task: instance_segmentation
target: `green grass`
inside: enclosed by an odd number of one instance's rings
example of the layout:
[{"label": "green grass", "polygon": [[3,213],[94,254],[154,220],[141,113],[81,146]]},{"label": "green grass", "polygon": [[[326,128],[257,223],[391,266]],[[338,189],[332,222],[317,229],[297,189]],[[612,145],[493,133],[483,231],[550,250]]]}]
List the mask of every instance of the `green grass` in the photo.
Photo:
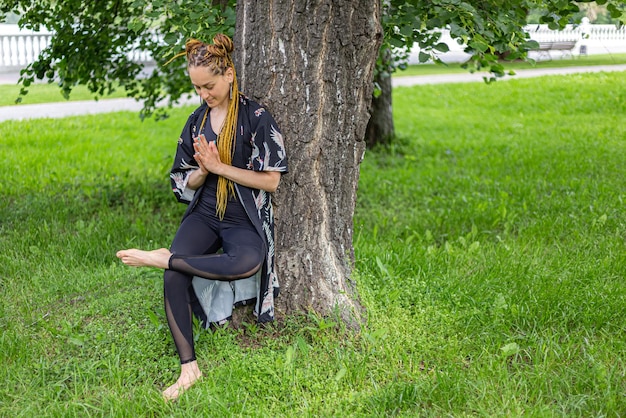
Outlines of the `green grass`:
[{"label": "green grass", "polygon": [[[503,64],[506,71],[512,70],[515,71],[537,68],[562,68],[580,66],[613,65],[626,64],[626,54],[594,55],[560,59],[557,52],[553,54],[558,58],[550,60],[541,60],[534,63],[517,61],[511,62],[504,62]],[[395,77],[445,74],[466,73],[469,71],[460,67],[461,64],[456,63],[452,63],[447,65],[433,64],[410,65],[404,70],[394,73]]]},{"label": "green grass", "polygon": [[[53,83],[38,83],[30,85],[28,95],[22,96],[22,104],[34,104],[56,102],[62,102],[67,101],[63,96],[58,85]],[[16,84],[10,84],[6,85],[0,85],[0,106],[6,106],[15,105],[20,92],[21,87]],[[93,100],[95,96],[86,86],[75,86],[70,95],[69,100],[73,101],[84,100]],[[100,99],[113,98],[121,98],[126,97],[125,93],[123,89],[118,89],[111,94]]]},{"label": "green grass", "polygon": [[176,378],[178,365],[164,319],[160,271],[122,267],[113,255],[116,249],[129,246],[152,247],[168,245],[184,208],[173,200],[167,176],[178,134],[190,108],[175,109],[170,120],[140,123],[133,113],[0,123],[2,174],[0,209],[0,381],[0,416],[212,416],[359,416],[519,416],[556,417],[621,416],[626,414],[626,221],[622,212],[626,195],[626,128],[622,121],[626,108],[626,78],[621,72],[511,80],[490,85],[479,83],[398,88],[393,92],[398,140],[391,148],[368,151],[362,166],[355,220],[356,279],[368,322],[358,334],[328,320],[307,316],[286,319],[268,329],[223,330],[197,333],[197,353],[206,377],[173,405],[163,405],[159,392]]}]

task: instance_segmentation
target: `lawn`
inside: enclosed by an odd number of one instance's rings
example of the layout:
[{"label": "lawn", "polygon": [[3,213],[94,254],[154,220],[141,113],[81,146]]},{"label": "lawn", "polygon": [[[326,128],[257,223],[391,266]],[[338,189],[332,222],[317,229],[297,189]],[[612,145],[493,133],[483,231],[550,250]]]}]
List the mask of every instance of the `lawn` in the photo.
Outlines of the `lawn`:
[{"label": "lawn", "polygon": [[162,307],[161,272],[150,269],[129,269],[115,260],[114,251],[127,246],[152,247],[168,245],[183,210],[171,194],[167,175],[181,127],[190,109],[177,107],[169,120],[139,122],[137,114],[127,113],[0,123],[2,170],[0,213],[0,381],[0,416],[152,416],[156,417],[429,416],[621,416],[626,414],[626,221],[624,214],[626,166],[626,78],[624,73],[600,73],[511,80],[488,85],[477,83],[396,88],[393,99],[398,139],[393,146],[368,151],[362,164],[354,226],[356,261],[354,275],[368,318],[360,332],[351,331],[330,319],[309,315],[282,319],[272,327],[197,333],[197,355],[206,376],[175,404],[164,405],[159,392],[177,377],[178,366]]},{"label": "lawn", "polygon": [[[27,95],[21,97],[21,103],[26,104],[34,104],[56,102],[63,102],[69,100],[75,101],[80,100],[93,100],[96,96],[86,86],[80,85],[74,87],[68,100],[63,96],[58,85],[54,83],[37,83],[29,86]],[[21,87],[15,84],[0,85],[0,106],[8,106],[15,105],[19,95]],[[126,97],[125,90],[118,88],[110,94],[103,97],[101,99],[112,98],[121,98]]]}]

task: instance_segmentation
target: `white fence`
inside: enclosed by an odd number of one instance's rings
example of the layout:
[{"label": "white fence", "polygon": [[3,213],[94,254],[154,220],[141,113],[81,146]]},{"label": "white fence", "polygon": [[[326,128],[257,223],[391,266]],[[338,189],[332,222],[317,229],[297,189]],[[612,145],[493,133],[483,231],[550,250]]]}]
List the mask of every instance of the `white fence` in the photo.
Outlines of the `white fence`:
[{"label": "white fence", "polygon": [[[0,24],[0,72],[13,72],[18,71],[36,60],[42,50],[49,46],[52,36],[52,32],[46,31],[35,32],[31,31],[20,30],[17,25],[4,24]],[[131,59],[137,62],[149,63],[153,62],[152,58],[148,52],[142,51],[136,51],[131,54]]]},{"label": "white fence", "polygon": [[588,55],[597,54],[626,53],[626,25],[618,29],[615,25],[590,25],[585,17],[581,25],[569,25],[561,31],[554,31],[548,28],[547,25],[530,25],[526,27],[526,31],[530,34],[531,39],[541,42],[570,41],[576,41],[577,43],[573,50],[573,54],[584,54]]},{"label": "white fence", "polygon": [[0,70],[13,70],[22,68],[35,60],[41,51],[49,45],[52,34],[47,31],[34,32],[30,31],[20,31],[17,25],[0,25]]},{"label": "white fence", "polygon": [[[584,54],[588,55],[626,53],[626,25],[618,29],[615,25],[591,25],[585,17],[580,25],[569,25],[561,31],[550,30],[546,25],[529,25],[524,28],[532,39],[538,42],[578,41],[571,53],[575,56],[581,54],[581,46]],[[464,45],[460,45],[450,37],[449,32],[445,30],[442,33],[441,41],[446,43],[451,48],[449,52],[437,55],[445,62],[463,62],[471,56],[464,52]],[[548,54],[530,51],[529,56],[537,60],[546,59],[560,58],[564,55],[558,51]],[[418,63],[419,48],[414,48],[409,59],[409,63]]]},{"label": "white fence", "polygon": [[[580,54],[582,45],[585,53],[589,55],[596,54],[626,53],[626,26],[619,29],[614,25],[591,25],[586,20],[579,26],[568,25],[563,31],[550,30],[546,25],[528,25],[525,29],[530,34],[531,38],[539,42],[552,42],[562,40],[576,40],[577,44],[573,51],[575,55]],[[0,24],[0,72],[12,72],[17,71],[36,60],[40,52],[49,45],[52,36],[51,32],[44,31],[36,32],[19,30],[18,25]],[[450,37],[449,32],[444,30],[440,40],[448,44],[450,51],[439,55],[444,62],[457,62],[464,61],[470,56],[463,52],[464,46],[458,44]],[[132,54],[132,59],[138,62],[151,63],[153,58],[146,52],[140,51]],[[419,49],[415,47],[408,62],[413,63],[418,63]],[[546,58],[545,54],[541,57],[537,53],[531,52],[529,57],[537,59]],[[559,58],[558,52],[555,57],[548,54],[548,58]]]}]

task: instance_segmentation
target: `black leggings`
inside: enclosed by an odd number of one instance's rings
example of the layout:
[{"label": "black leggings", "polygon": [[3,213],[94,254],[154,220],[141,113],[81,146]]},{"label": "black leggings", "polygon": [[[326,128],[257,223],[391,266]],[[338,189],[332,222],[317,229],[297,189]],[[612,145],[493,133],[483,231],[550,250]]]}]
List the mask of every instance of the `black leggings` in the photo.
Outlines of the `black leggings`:
[{"label": "black leggings", "polygon": [[[196,360],[192,332],[192,304],[197,301],[191,285],[193,276],[197,276],[209,279],[229,281],[249,277],[259,270],[264,260],[263,242],[251,223],[232,223],[193,212],[182,221],[170,248],[172,255],[169,262],[169,268],[164,273],[164,303],[168,324],[182,364]],[[215,254],[222,247],[223,253]]]}]

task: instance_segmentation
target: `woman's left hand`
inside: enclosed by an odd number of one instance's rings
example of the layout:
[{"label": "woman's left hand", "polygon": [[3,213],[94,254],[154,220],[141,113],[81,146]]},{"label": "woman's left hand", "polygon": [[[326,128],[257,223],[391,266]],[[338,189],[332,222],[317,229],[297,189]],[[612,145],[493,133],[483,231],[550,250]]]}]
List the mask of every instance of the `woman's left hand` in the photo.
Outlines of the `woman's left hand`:
[{"label": "woman's left hand", "polygon": [[196,152],[194,155],[195,160],[206,170],[212,173],[219,175],[222,164],[217,147],[214,141],[208,142],[203,134],[194,139],[194,149]]},{"label": "woman's left hand", "polygon": [[193,156],[200,166],[200,169],[210,172],[228,179],[240,185],[256,189],[264,190],[270,192],[274,192],[278,186],[281,177],[281,173],[276,171],[256,171],[240,168],[221,162],[215,141],[207,142],[205,137],[202,135],[194,139],[194,148],[196,152]]}]

